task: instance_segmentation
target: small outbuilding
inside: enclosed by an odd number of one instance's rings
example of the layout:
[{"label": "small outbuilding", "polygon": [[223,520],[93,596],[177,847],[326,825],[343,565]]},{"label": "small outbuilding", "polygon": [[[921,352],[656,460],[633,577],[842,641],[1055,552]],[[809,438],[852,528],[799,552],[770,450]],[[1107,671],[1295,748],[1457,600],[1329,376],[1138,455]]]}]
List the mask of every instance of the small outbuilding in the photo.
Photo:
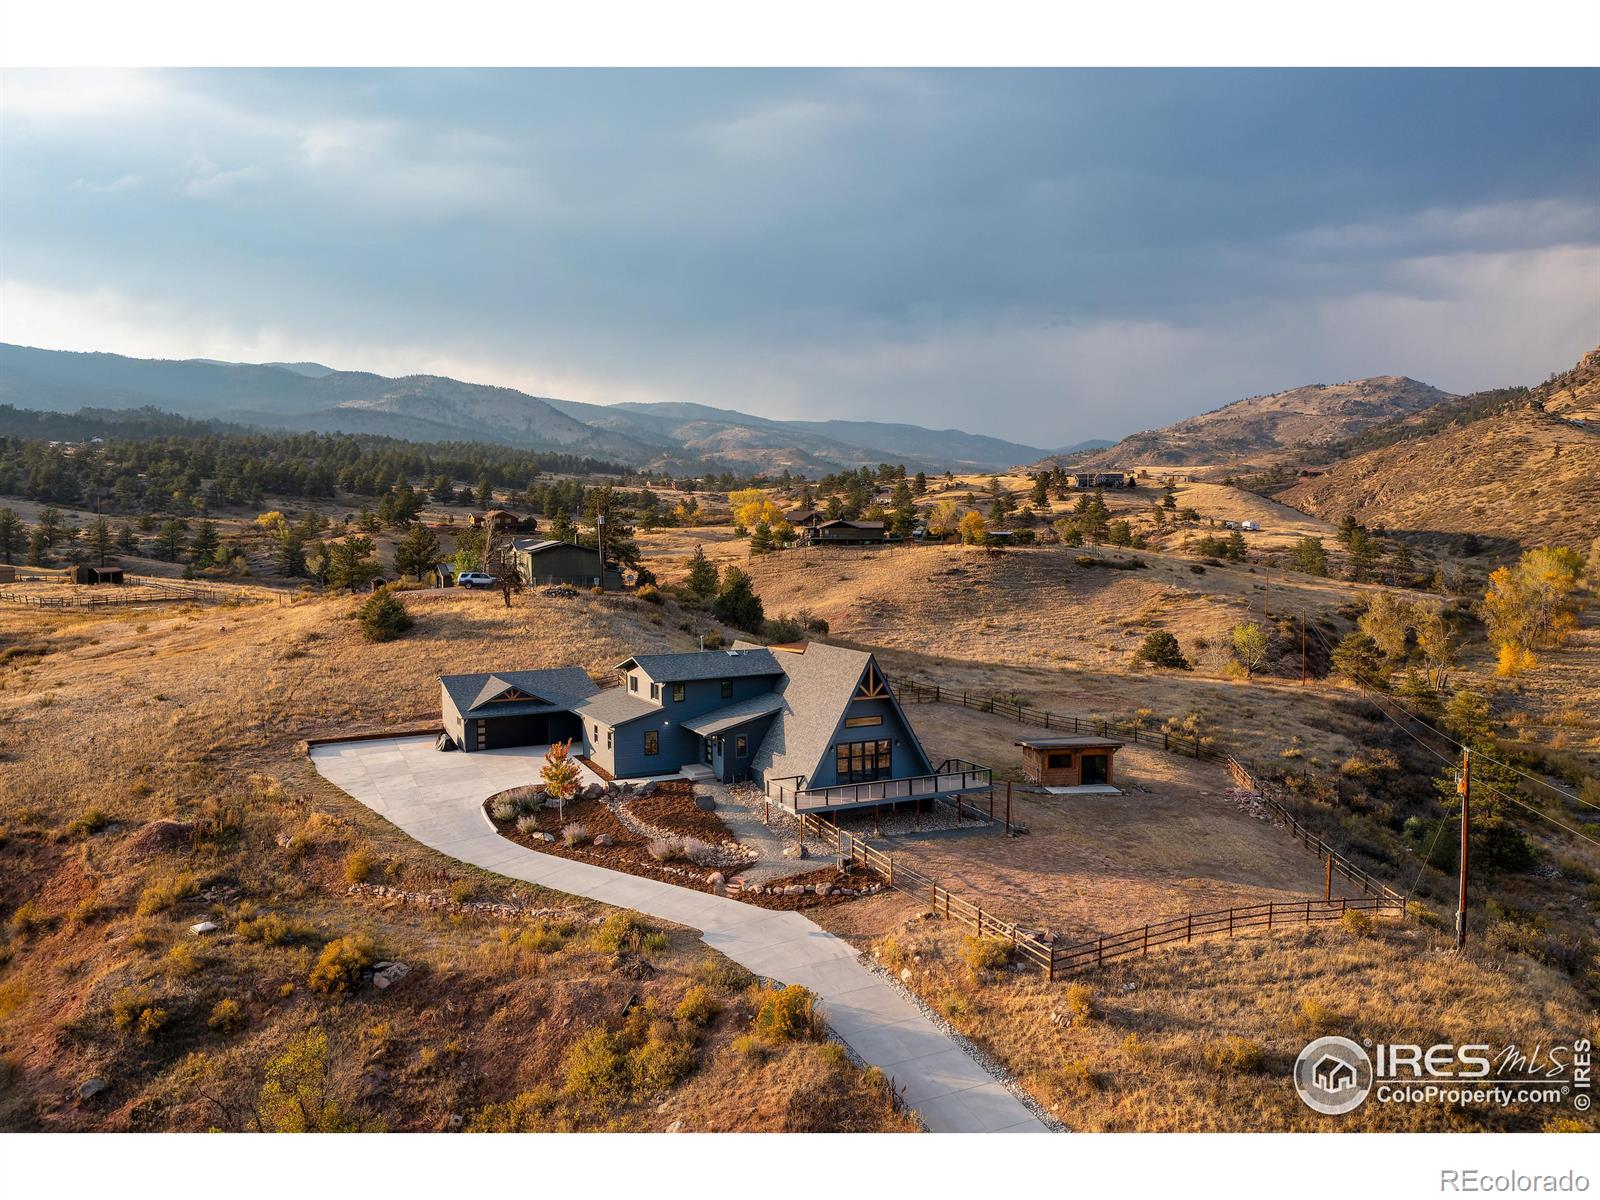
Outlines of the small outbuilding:
[{"label": "small outbuilding", "polygon": [[1060,736],[1020,739],[1014,744],[1022,748],[1022,768],[1026,779],[1045,787],[1069,787],[1114,784],[1113,754],[1125,743],[1112,739],[1088,735],[1064,735]]},{"label": "small outbuilding", "polygon": [[72,583],[84,585],[111,584],[124,584],[124,570],[118,566],[102,566],[78,565],[69,569],[68,578]]}]

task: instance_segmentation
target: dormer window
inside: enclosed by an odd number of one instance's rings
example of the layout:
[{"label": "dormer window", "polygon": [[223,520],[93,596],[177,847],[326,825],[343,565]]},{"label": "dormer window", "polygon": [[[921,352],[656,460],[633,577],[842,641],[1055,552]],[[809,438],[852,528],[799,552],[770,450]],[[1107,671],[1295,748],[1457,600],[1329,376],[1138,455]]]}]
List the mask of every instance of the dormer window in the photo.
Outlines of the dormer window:
[{"label": "dormer window", "polygon": [[650,689],[650,697],[652,701],[659,702],[661,692],[659,683],[652,682]]},{"label": "dormer window", "polygon": [[628,676],[628,685],[631,692],[637,693],[638,689],[638,679],[636,675],[630,674]]},{"label": "dormer window", "polygon": [[729,700],[733,698],[733,681],[730,679],[723,679],[720,685],[722,699]]}]

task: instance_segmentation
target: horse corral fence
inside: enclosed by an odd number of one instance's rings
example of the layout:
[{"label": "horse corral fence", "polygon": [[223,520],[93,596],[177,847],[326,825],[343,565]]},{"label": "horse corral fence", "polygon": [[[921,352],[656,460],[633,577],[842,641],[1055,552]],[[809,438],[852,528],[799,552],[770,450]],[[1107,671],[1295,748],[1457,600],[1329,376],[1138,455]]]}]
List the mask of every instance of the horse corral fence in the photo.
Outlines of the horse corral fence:
[{"label": "horse corral fence", "polygon": [[[1264,793],[1243,763],[1203,740],[1095,717],[1065,716],[994,697],[981,697],[936,685],[901,684],[893,690],[902,701],[954,703],[973,710],[994,713],[1048,729],[1118,736],[1174,754],[1222,762],[1236,786],[1255,795],[1301,844],[1323,859],[1329,884],[1323,898],[1269,902],[1180,915],[1072,942],[1011,922],[959,895],[822,817],[798,812],[803,836],[817,836],[846,863],[872,870],[894,888],[919,899],[926,898],[933,913],[972,929],[976,935],[1007,941],[1016,957],[1039,967],[1052,982],[1060,975],[1147,953],[1151,948],[1262,929],[1342,920],[1348,912],[1405,914],[1406,898],[1349,860],[1294,818],[1283,806]],[[1335,873],[1362,889],[1363,896],[1333,898],[1331,884]]]},{"label": "horse corral fence", "polygon": [[40,582],[59,582],[65,585],[65,594],[32,590],[0,589],[0,602],[44,609],[77,609],[163,603],[221,604],[246,602],[288,604],[294,597],[280,590],[246,585],[231,585],[128,574],[120,584],[77,584],[68,582],[64,571],[29,568]]}]

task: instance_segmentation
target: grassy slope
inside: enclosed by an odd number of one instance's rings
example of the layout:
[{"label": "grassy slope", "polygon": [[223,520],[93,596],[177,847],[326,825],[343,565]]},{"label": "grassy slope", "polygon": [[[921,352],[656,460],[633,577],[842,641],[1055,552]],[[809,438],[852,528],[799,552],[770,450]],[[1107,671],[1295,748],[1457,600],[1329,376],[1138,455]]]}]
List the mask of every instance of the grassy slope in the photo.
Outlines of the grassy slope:
[{"label": "grassy slope", "polygon": [[[418,624],[409,638],[377,648],[360,641],[347,599],[103,619],[0,613],[0,728],[6,760],[0,791],[0,937],[0,1061],[4,1128],[198,1129],[245,1120],[266,1063],[303,1030],[318,1026],[330,1035],[334,1092],[389,1129],[432,1129],[543,1084],[560,1089],[563,1054],[591,1026],[616,1027],[631,997],[670,1012],[710,954],[689,931],[671,932],[662,948],[621,958],[594,945],[585,929],[606,910],[464,867],[419,847],[316,775],[296,745],[305,735],[398,726],[436,718],[438,670],[569,663],[576,646],[590,668],[606,667],[630,648],[683,648],[687,636],[663,627],[659,610],[634,601],[525,597],[509,612],[493,596],[451,594],[410,599]],[[812,1046],[789,1047],[758,1063],[729,1048],[750,1025],[748,1001],[725,993],[726,1012],[699,1038],[698,1071],[676,1087],[647,1088],[630,1100],[600,1103],[559,1095],[524,1118],[535,1127],[712,1128],[782,1129],[834,1122],[852,1128],[904,1128],[879,1086]],[[358,934],[417,968],[397,989],[329,999],[308,989],[307,973],[323,940]],[[574,934],[534,946],[515,940],[530,922],[475,915],[450,899],[548,907]],[[376,881],[433,895],[441,908],[400,905],[350,894],[343,863],[354,849],[371,853]],[[164,1027],[147,1038],[113,1029],[114,1001],[140,993],[168,1015]],[[282,946],[245,941],[236,922],[251,909],[276,915],[303,932]],[[214,1004],[226,997],[243,1006],[243,1029],[225,1034],[207,1026]],[[199,822],[193,843],[155,844],[149,821]],[[156,912],[146,894],[191,879],[198,892]],[[191,939],[185,927],[207,916],[223,925],[221,934]],[[100,1098],[80,1102],[74,1089],[91,1076],[109,1084]],[[97,809],[109,823],[94,832],[71,824]]]}]

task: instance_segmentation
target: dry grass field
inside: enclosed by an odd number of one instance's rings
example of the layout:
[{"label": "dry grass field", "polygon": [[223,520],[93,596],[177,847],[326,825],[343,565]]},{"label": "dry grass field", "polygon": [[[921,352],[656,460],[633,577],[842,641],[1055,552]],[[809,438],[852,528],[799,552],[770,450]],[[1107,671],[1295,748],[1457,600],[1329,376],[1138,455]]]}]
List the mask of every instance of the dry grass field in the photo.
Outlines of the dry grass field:
[{"label": "dry grass field", "polygon": [[909,972],[912,987],[1006,1067],[1069,1128],[1081,1131],[1412,1131],[1597,1129],[1593,1115],[1558,1106],[1493,1107],[1368,1103],[1345,1117],[1321,1117],[1299,1102],[1289,1077],[1294,1058],[1309,1039],[1328,1033],[1377,1042],[1517,1044],[1523,1048],[1600,1035],[1594,1011],[1560,974],[1521,957],[1476,949],[1463,960],[1447,952],[1438,935],[1388,919],[1363,932],[1336,925],[1284,930],[1171,948],[1109,966],[1076,982],[1047,983],[1034,968],[976,971],[966,962],[964,934],[958,927],[882,903],[875,923],[864,908],[829,917],[840,933],[870,947],[891,970]]},{"label": "dry grass field", "polygon": [[[1116,753],[1116,778],[1124,796],[1055,796],[1013,788],[1012,817],[1029,832],[1011,839],[992,833],[896,839],[895,850],[913,867],[1005,918],[1077,940],[1099,932],[1112,932],[1163,916],[1323,894],[1323,868],[1282,830],[1246,814],[1227,799],[1228,777],[1219,765],[1179,758],[1146,748],[1126,746]],[[998,777],[1015,778],[1019,752],[1012,744],[1016,737],[1039,732],[1001,718],[942,704],[912,705],[908,714],[933,758],[960,757],[998,767]]]},{"label": "dry grass field", "polygon": [[[318,1119],[333,1127],[457,1128],[907,1129],[881,1082],[818,1042],[768,1046],[751,1037],[753,1000],[738,973],[686,931],[605,926],[607,910],[461,866],[419,846],[315,774],[297,745],[304,736],[401,727],[437,719],[437,672],[581,662],[599,670],[633,649],[681,649],[693,643],[654,607],[633,599],[524,597],[509,611],[492,594],[412,593],[413,633],[385,646],[362,642],[349,598],[105,617],[0,613],[0,1129],[175,1129],[295,1127],[272,1081],[299,1067],[337,1104]],[[376,958],[404,960],[413,972],[388,992],[366,983],[359,967]],[[697,982],[708,986],[717,1016],[674,1014]],[[428,904],[351,890],[355,880],[425,896]],[[186,931],[204,919],[220,927],[204,938]]]}]

